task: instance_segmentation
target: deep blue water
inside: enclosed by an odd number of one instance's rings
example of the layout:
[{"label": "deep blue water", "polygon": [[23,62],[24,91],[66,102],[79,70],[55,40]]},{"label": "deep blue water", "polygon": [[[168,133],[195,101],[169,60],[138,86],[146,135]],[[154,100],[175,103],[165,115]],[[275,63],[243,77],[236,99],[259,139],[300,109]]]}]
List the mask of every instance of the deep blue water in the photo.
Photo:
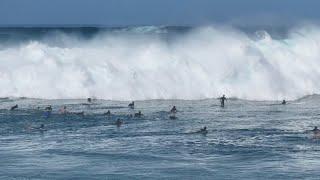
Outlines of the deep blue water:
[{"label": "deep blue water", "polygon": [[[90,105],[85,104],[86,100],[48,100],[26,99],[0,99],[0,179],[273,179],[319,179],[320,171],[320,140],[310,133],[305,132],[320,124],[319,117],[320,100],[319,96],[310,96],[299,100],[290,101],[284,106],[272,101],[249,101],[234,99],[228,100],[225,108],[220,108],[218,100],[214,99],[190,101],[174,100],[160,100],[136,101],[136,110],[127,109],[128,102],[97,100]],[[79,112],[84,111],[85,116],[72,114],[62,115],[57,112],[64,104],[70,112]],[[176,121],[169,119],[168,111],[175,104],[179,110]],[[53,105],[53,112],[49,118],[44,116],[44,106]],[[193,133],[205,126],[209,127],[207,135]],[[141,110],[144,116],[140,118],[133,118],[128,115]],[[118,128],[114,123],[119,118],[124,119],[124,124]],[[19,108],[14,111],[7,110],[15,104],[19,104]],[[102,114],[110,110],[113,115],[109,117]],[[37,129],[41,124],[45,125],[45,131]]]}]

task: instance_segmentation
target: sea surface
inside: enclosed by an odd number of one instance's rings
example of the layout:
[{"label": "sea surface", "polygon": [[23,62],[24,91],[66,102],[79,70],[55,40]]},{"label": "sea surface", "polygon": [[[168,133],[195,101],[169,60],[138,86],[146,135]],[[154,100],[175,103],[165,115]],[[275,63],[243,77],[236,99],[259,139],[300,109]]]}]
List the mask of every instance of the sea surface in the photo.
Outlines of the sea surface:
[{"label": "sea surface", "polygon": [[[72,100],[50,100],[19,98],[0,98],[0,179],[247,179],[289,179],[319,179],[320,173],[320,139],[306,130],[311,130],[315,126],[320,126],[320,95],[311,95],[297,100],[289,101],[287,105],[280,105],[281,101],[251,101],[232,98],[227,100],[225,108],[220,108],[218,99],[190,100],[153,100],[135,101],[135,110],[127,108],[129,101],[119,101],[95,100],[90,104],[84,99]],[[174,105],[178,108],[177,119],[170,119],[168,111]],[[52,105],[53,110],[50,116],[45,114],[44,107]],[[60,114],[58,110],[65,105],[70,114]],[[196,132],[205,126],[209,129],[207,135]],[[123,126],[117,127],[114,122],[119,118],[124,121]],[[139,118],[129,116],[139,111],[143,112],[143,116]],[[8,110],[16,104],[20,105],[18,109],[12,111]],[[113,115],[104,115],[109,109]],[[74,114],[83,111],[84,115]],[[39,128],[43,124],[45,128]]]}]

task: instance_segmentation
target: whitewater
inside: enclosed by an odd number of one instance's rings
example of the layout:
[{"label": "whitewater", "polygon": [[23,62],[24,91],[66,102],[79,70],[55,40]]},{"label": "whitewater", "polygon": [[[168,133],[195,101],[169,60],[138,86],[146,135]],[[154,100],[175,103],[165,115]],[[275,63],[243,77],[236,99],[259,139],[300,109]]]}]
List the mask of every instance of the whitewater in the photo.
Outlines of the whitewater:
[{"label": "whitewater", "polygon": [[[320,54],[320,27],[309,25],[281,30],[262,28],[250,29],[220,26],[194,27],[157,27],[153,26],[110,28],[0,28],[0,179],[98,179],[243,179],[247,180],[266,179],[298,179],[319,180],[320,135],[311,130],[320,125],[320,82],[319,60]],[[227,98],[225,107],[221,108],[219,99],[224,93]],[[173,119],[170,110],[174,105],[178,110]],[[132,100],[136,100],[134,109],[127,107]],[[206,127],[206,134],[199,130]],[[286,105],[280,102],[286,98]],[[134,116],[141,111],[142,116]]]},{"label": "whitewater", "polygon": [[195,100],[200,99],[215,98],[225,94],[229,97],[251,100],[279,100],[286,99],[293,100],[307,95],[320,94],[320,27],[311,25],[288,29],[285,34],[277,37],[263,29],[257,29],[252,34],[238,28],[211,26],[175,30],[165,27],[140,27],[109,29],[100,29],[93,33],[66,32],[58,29],[47,30],[40,35],[27,28],[14,31],[4,29],[0,29],[0,97],[22,97],[48,99],[79,99],[89,97],[111,100],[133,100],[172,99]]}]

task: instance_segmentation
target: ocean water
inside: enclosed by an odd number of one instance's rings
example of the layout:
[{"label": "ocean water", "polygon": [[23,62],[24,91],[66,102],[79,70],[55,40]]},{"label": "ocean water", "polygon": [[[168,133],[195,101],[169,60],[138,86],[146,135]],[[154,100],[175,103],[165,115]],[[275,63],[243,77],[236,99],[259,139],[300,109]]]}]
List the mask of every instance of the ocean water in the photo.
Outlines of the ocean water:
[{"label": "ocean water", "polygon": [[[49,100],[18,98],[5,98],[0,100],[0,179],[272,179],[318,179],[320,166],[320,139],[307,131],[319,124],[320,96],[312,95],[293,101],[289,101],[287,105],[282,105],[277,101],[251,101],[236,99],[228,99],[225,108],[220,108],[218,99],[192,100],[154,100],[136,101],[134,110],[127,108],[127,101],[116,101],[96,100],[89,106],[85,100]],[[169,119],[169,111],[173,104],[177,106],[178,111],[176,120]],[[59,114],[59,109],[66,105],[69,112],[84,112],[84,115],[68,114]],[[49,104],[54,108],[50,117],[44,116],[44,109]],[[143,117],[139,118],[130,117],[129,115],[142,110]],[[195,133],[206,125],[209,133],[205,134]],[[124,123],[120,128],[116,126],[115,121],[119,118],[123,119]],[[15,104],[19,104],[19,108],[13,111],[7,110]],[[113,114],[109,117],[103,114],[109,110]],[[42,124],[45,126],[45,130],[36,129]]]},{"label": "ocean water", "polygon": [[[319,179],[320,159],[320,138],[307,131],[319,126],[320,92],[320,27],[316,25],[305,25],[287,28],[264,27],[243,28],[220,26],[192,27],[160,27],[152,26],[109,28],[31,28],[0,28],[0,179],[254,179]],[[174,104],[178,108],[177,119],[170,119],[168,111]],[[225,93],[228,98],[225,108],[220,108],[218,98]],[[136,103],[136,110],[129,109],[127,105],[133,99]],[[53,110],[51,115],[46,114],[44,108],[52,104]],[[145,115],[137,119],[130,116],[140,111]],[[68,114],[60,114],[58,109],[67,106]],[[209,129],[207,134],[196,133],[205,126]],[[125,123],[119,127],[114,124],[119,117]],[[95,99],[90,105],[85,101],[88,97]],[[20,107],[13,111],[8,110],[17,103]],[[283,99],[289,100],[287,105],[279,105]],[[112,116],[104,115],[110,109]],[[38,128],[43,124],[45,128]]]}]

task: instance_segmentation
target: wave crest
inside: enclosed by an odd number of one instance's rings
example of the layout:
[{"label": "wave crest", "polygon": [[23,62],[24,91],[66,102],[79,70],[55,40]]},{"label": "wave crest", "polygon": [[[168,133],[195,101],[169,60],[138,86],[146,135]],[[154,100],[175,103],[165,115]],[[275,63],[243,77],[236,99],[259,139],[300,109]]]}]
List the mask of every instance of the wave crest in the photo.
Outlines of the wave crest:
[{"label": "wave crest", "polygon": [[158,32],[167,33],[163,27],[158,30],[153,27],[148,28],[134,28],[139,34],[115,33],[101,32],[89,39],[82,38],[77,35],[70,35],[63,33],[55,33],[45,38],[21,43],[0,49],[0,96],[4,97],[57,98],[82,98],[92,96],[99,98],[114,100],[122,100],[137,99],[141,100],[152,99],[197,99],[217,97],[222,94],[243,99],[256,100],[267,100],[294,99],[309,94],[319,93],[320,85],[319,81],[320,77],[320,29],[316,27],[296,29],[289,33],[287,39],[273,39],[265,30],[257,33],[258,38],[253,38],[237,29],[213,27],[198,28],[179,36],[173,37],[161,36]]}]

